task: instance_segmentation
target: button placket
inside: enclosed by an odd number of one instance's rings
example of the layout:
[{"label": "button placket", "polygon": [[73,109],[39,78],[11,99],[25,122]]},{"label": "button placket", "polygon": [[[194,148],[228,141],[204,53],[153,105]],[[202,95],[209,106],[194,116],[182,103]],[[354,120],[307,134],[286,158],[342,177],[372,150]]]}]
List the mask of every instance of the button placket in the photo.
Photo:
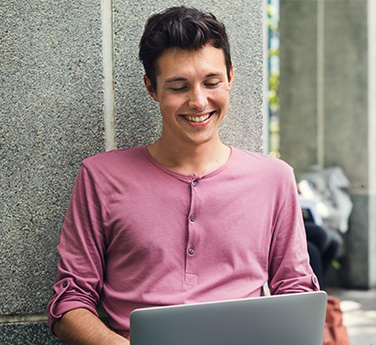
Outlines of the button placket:
[{"label": "button placket", "polygon": [[190,207],[189,212],[187,217],[188,223],[188,236],[186,246],[186,256],[185,281],[188,286],[194,286],[198,284],[197,266],[196,268],[197,262],[195,258],[197,254],[195,246],[197,239],[198,234],[197,231],[197,227],[195,223],[197,220],[196,210],[197,196],[198,191],[197,188],[198,184],[198,180],[195,176],[190,182],[190,190],[191,194]]}]

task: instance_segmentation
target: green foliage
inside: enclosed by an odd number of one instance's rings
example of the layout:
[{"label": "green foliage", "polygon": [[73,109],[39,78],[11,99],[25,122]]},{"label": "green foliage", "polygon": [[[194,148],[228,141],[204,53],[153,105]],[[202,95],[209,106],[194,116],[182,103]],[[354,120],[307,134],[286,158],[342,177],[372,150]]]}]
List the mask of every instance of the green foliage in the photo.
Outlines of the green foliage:
[{"label": "green foliage", "polygon": [[[279,143],[280,139],[279,134],[279,117],[280,101],[279,96],[280,78],[280,74],[279,69],[274,68],[270,68],[269,75],[269,83],[268,98],[270,115],[269,132],[269,146],[270,151],[269,154],[275,157],[280,157],[279,148]],[[268,19],[269,39],[272,37],[278,37],[279,32],[279,17],[277,8],[270,3],[267,8],[268,14]],[[269,48],[268,55],[269,53],[269,61],[273,59],[275,60],[279,60],[279,47],[275,47]]]},{"label": "green foliage", "polygon": [[269,74],[269,93],[268,95],[270,110],[272,114],[275,114],[279,112],[280,101],[279,96],[279,88],[280,82],[279,78],[280,74],[279,71],[271,71]]},{"label": "green foliage", "polygon": [[337,260],[333,260],[331,263],[331,265],[334,269],[339,270],[340,270],[341,266],[340,262]]}]

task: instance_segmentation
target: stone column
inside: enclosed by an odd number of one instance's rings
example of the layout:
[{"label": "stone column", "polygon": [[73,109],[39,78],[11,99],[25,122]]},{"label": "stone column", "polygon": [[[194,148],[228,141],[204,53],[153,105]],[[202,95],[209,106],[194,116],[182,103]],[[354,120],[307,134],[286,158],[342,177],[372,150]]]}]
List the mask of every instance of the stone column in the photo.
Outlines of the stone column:
[{"label": "stone column", "polygon": [[350,221],[350,229],[345,236],[346,253],[342,262],[343,266],[338,276],[341,285],[357,288],[376,287],[376,224],[375,220],[376,152],[376,77],[374,63],[376,59],[376,9],[374,0],[323,0],[299,1],[281,0],[281,151],[282,159],[286,160],[295,168],[297,175],[305,171],[310,165],[317,164],[325,167],[336,165],[341,166],[352,183],[351,194],[354,206]]},{"label": "stone column", "polygon": [[59,340],[49,335],[46,319],[46,305],[52,293],[51,288],[55,278],[58,257],[56,248],[63,219],[77,172],[83,159],[107,149],[145,144],[155,140],[160,132],[160,120],[157,107],[147,94],[143,84],[143,72],[141,64],[137,59],[138,44],[146,18],[153,13],[168,7],[184,4],[212,12],[227,25],[232,47],[235,74],[230,111],[220,131],[226,143],[261,152],[262,142],[263,62],[263,22],[265,5],[263,0],[231,1],[130,1],[124,0],[80,1],[8,0],[3,2],[0,12],[0,71],[1,75],[0,104],[0,344],[60,344]]}]

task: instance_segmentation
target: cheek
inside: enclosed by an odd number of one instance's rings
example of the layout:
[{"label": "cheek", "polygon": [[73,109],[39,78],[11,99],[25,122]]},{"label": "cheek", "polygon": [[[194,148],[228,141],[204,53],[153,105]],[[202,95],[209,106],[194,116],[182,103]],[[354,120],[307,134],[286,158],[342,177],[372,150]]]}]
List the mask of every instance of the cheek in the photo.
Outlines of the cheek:
[{"label": "cheek", "polygon": [[223,89],[215,91],[211,94],[211,97],[212,101],[216,103],[218,106],[223,107],[227,107],[229,102],[229,95],[227,90],[221,90]]},{"label": "cheek", "polygon": [[160,106],[162,110],[163,109],[170,111],[175,111],[181,108],[185,103],[186,102],[184,97],[178,95],[170,96],[170,95],[162,99],[164,100],[160,102]]}]

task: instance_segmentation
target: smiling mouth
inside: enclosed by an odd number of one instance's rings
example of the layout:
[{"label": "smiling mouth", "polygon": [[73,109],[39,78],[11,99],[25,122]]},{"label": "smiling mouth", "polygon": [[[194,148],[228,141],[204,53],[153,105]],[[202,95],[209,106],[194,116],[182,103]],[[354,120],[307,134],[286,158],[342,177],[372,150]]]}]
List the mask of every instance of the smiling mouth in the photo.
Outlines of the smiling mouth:
[{"label": "smiling mouth", "polygon": [[204,115],[199,116],[195,116],[183,115],[184,119],[185,119],[190,122],[199,123],[206,121],[208,119],[212,116],[214,112],[211,112],[211,113]]}]

